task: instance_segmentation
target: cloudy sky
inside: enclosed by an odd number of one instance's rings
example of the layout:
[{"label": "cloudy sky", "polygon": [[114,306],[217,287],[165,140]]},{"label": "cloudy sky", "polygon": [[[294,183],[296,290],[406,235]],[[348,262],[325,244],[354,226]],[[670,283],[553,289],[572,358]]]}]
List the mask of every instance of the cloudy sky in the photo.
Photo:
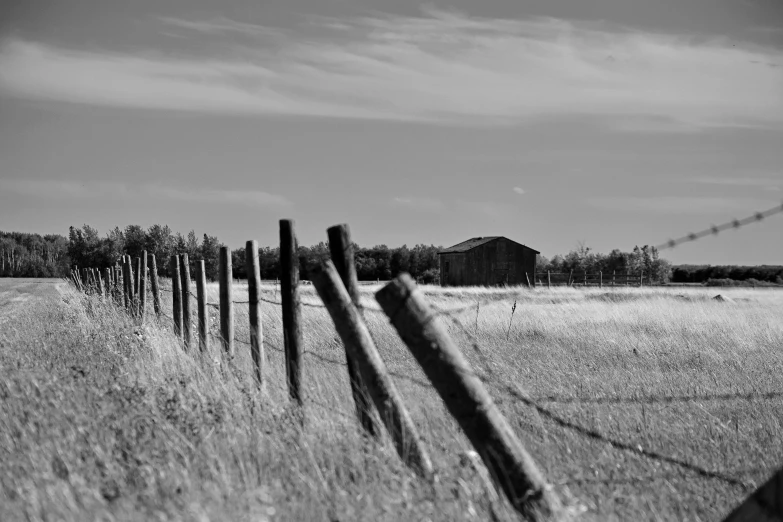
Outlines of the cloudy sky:
[{"label": "cloudy sky", "polygon": [[[584,242],[600,251],[652,244],[778,205],[783,199],[783,4],[778,0],[437,0],[432,2],[363,0],[143,0],[119,2],[100,0],[7,0],[0,3],[0,229],[65,234],[69,225],[91,224],[103,232],[117,225],[167,223],[175,230],[214,234],[234,248],[251,239],[276,244],[278,218],[296,218],[301,244],[324,241],[327,226],[346,221],[361,245],[433,243],[447,246],[478,235],[504,235],[552,256]],[[674,262],[783,264],[783,217],[777,215],[764,222],[677,248],[666,255]]]}]

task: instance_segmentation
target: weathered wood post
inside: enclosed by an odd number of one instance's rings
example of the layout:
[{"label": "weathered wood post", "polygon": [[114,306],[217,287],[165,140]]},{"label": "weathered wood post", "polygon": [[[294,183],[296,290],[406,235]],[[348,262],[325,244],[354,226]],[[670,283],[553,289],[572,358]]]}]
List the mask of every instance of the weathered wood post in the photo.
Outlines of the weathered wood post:
[{"label": "weathered wood post", "polygon": [[94,269],[94,278],[96,282],[96,291],[99,296],[100,296],[102,300],[104,296],[103,286],[103,282],[101,276],[100,270],[98,269]]},{"label": "weathered wood post", "polygon": [[161,316],[160,293],[159,282],[155,256],[154,254],[147,254],[147,260],[149,271],[150,286],[151,288],[153,300],[153,308],[157,317]]},{"label": "weathered wood post", "polygon": [[140,259],[139,282],[139,287],[138,312],[141,322],[143,323],[146,311],[146,296],[148,284],[147,263],[147,252],[143,251]]},{"label": "weathered wood post", "polygon": [[107,300],[112,299],[112,286],[113,288],[112,279],[112,272],[111,268],[104,268],[105,292],[105,296]]},{"label": "weathered wood post", "polygon": [[135,316],[136,306],[136,300],[137,296],[136,287],[136,278],[134,272],[133,262],[131,256],[127,254],[128,274],[128,289],[129,299],[130,313]]},{"label": "weathered wood post", "polygon": [[199,341],[200,351],[205,354],[208,350],[209,345],[208,328],[209,323],[207,301],[205,265],[203,260],[198,260],[196,266],[197,302],[197,306],[199,326]]},{"label": "weathered wood post", "polygon": [[527,288],[531,288],[531,284],[528,273],[526,270],[525,275],[526,280]]},{"label": "weathered wood post", "polygon": [[87,268],[82,268],[81,274],[81,278],[83,289],[85,293],[88,293],[89,289],[89,280]]},{"label": "weathered wood post", "polygon": [[263,326],[261,316],[260,296],[261,288],[261,284],[258,245],[256,240],[251,240],[246,242],[246,267],[248,286],[249,316],[251,351],[251,355],[254,365],[256,377],[260,387],[264,387],[264,363],[263,340]]},{"label": "weathered wood post", "polygon": [[515,434],[492,400],[482,383],[449,335],[444,325],[408,274],[403,274],[376,293],[377,300],[408,347],[481,457],[496,483],[519,512],[533,520],[547,520],[561,512],[560,502]]},{"label": "weathered wood post", "polygon": [[192,334],[191,291],[191,279],[189,267],[188,253],[184,253],[179,256],[181,282],[182,300],[183,330],[184,345],[187,350],[191,346]]},{"label": "weathered wood post", "polygon": [[219,304],[221,336],[224,350],[229,357],[233,358],[235,353],[234,340],[233,301],[232,278],[232,265],[231,252],[228,247],[221,247],[219,257]]},{"label": "weathered wood post", "polygon": [[129,265],[128,256],[122,256],[122,263],[123,287],[124,304],[126,309],[126,312],[130,313],[130,304],[132,297],[131,293],[130,276],[130,269]]},{"label": "weathered wood post", "polygon": [[573,269],[569,272],[569,274],[567,286],[569,286],[570,287],[572,285]]},{"label": "weathered wood post", "polygon": [[181,285],[178,256],[173,254],[170,258],[169,269],[172,282],[172,299],[173,305],[172,314],[174,325],[174,332],[177,337],[182,338],[182,304]]},{"label": "weathered wood post", "polygon": [[603,284],[602,273],[602,271],[599,271],[599,288],[602,288]]},{"label": "weathered wood post", "polygon": [[346,351],[360,375],[389,433],[402,460],[424,477],[430,477],[433,472],[431,460],[424,447],[414,424],[391,378],[357,307],[342,283],[335,267],[331,261],[326,261],[322,264],[310,268],[308,272],[318,293],[326,307],[344,344]]},{"label": "weathered wood post", "polygon": [[303,344],[301,326],[301,308],[299,292],[299,272],[296,239],[293,220],[280,220],[280,270],[282,315],[286,364],[286,371],[290,397],[301,406],[303,400],[301,389],[302,360],[301,355]]},{"label": "weathered wood post", "polygon": [[547,271],[547,288],[550,289],[551,289],[551,278],[550,271]]},{"label": "weathered wood post", "polygon": [[[328,228],[327,233],[330,252],[332,262],[351,300],[361,315],[362,311],[361,300],[355,263],[353,247],[350,235],[350,229],[346,223]],[[368,434],[377,437],[380,433],[373,414],[370,394],[363,382],[362,374],[351,352],[346,345],[346,358],[350,384],[357,417],[362,427]]]},{"label": "weathered wood post", "polygon": [[588,279],[587,272],[585,269],[584,273],[584,277],[583,286],[586,288],[588,285]]},{"label": "weathered wood post", "polygon": [[612,275],[612,280],[611,285],[613,289],[615,286],[615,284],[616,270],[613,270]]},{"label": "weathered wood post", "polygon": [[134,259],[134,295],[136,299],[136,306],[138,307],[139,296],[140,292],[140,286],[142,277],[141,270],[141,260],[139,256]]}]

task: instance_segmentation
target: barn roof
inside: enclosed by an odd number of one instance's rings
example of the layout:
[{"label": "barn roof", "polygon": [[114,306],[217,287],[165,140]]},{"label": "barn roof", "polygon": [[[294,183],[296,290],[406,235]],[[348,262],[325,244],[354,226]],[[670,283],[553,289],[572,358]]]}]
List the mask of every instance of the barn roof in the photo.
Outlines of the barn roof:
[{"label": "barn roof", "polygon": [[[461,253],[466,252],[472,249],[500,238],[509,239],[502,236],[485,236],[481,237],[475,237],[453,246],[439,251],[438,254],[457,253]],[[524,245],[522,245],[538,254],[540,252]],[[515,243],[513,240],[508,240]]]}]

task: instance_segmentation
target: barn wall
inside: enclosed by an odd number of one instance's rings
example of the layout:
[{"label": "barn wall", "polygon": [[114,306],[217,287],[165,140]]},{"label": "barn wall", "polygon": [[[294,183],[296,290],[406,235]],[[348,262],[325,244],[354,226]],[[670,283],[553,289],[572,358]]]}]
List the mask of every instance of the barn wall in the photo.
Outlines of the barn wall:
[{"label": "barn wall", "polygon": [[[527,284],[525,273],[527,272],[531,285],[535,286],[536,251],[504,238],[499,238],[491,242],[485,243],[463,253],[440,254],[441,286],[481,286],[518,285]],[[445,271],[446,260],[451,264],[447,275]]]}]

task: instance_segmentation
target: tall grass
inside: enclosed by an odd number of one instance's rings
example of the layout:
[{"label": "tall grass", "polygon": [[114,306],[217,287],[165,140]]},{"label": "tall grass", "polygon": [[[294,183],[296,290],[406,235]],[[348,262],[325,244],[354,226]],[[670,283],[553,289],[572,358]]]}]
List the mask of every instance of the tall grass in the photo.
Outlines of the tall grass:
[{"label": "tall grass", "polygon": [[[273,303],[262,306],[269,382],[266,392],[258,392],[253,380],[249,347],[238,343],[236,359],[227,362],[214,339],[209,354],[185,353],[165,320],[150,319],[141,328],[115,308],[65,289],[57,298],[27,303],[3,331],[0,352],[0,519],[96,519],[103,516],[119,520],[425,520],[513,519],[513,512],[503,501],[491,503],[483,483],[464,457],[469,445],[420,371],[375,304],[369,288],[363,288],[368,325],[432,455],[439,477],[434,485],[424,484],[400,464],[390,443],[366,441],[354,421],[346,368],[326,361],[344,362],[344,354],[325,309],[303,307],[306,356],[304,425],[290,408],[285,387],[280,312]],[[494,377],[488,388],[548,478],[569,503],[584,506],[586,520],[715,519],[741,499],[748,491],[593,441],[548,422],[504,392],[506,383],[518,384],[534,397],[699,395],[782,390],[783,292],[720,289],[735,299],[734,303],[715,302],[702,290],[619,289],[615,291],[561,289],[530,291],[426,288],[429,299],[441,310],[461,310],[446,324],[475,368]],[[783,460],[780,423],[783,400],[768,400],[696,401],[672,404],[548,404],[558,415],[612,437],[757,484]],[[237,304],[237,338],[249,340],[246,308]],[[304,288],[304,303],[319,302],[311,288]],[[469,349],[474,334],[482,353]],[[210,301],[217,302],[217,287],[210,287]],[[235,299],[245,300],[240,284]],[[263,297],[274,299],[272,287]]]}]

